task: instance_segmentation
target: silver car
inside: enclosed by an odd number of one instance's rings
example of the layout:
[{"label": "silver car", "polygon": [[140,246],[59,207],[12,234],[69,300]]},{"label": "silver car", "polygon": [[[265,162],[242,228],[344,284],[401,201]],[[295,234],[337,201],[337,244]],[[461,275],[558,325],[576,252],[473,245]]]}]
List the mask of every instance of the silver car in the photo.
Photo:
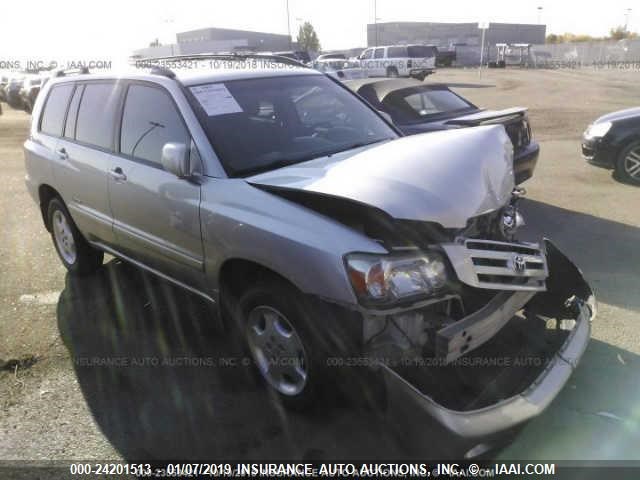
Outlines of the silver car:
[{"label": "silver car", "polygon": [[[340,388],[384,406],[403,428],[437,428],[461,442],[469,457],[485,451],[494,436],[510,430],[541,412],[563,388],[587,345],[596,301],[577,268],[547,239],[541,244],[518,241],[517,230],[523,222],[517,203],[523,192],[514,188],[513,147],[501,124],[405,137],[379,113],[337,81],[314,70],[287,64],[285,60],[244,57],[197,59],[198,68],[175,71],[162,67],[120,75],[79,75],[49,80],[35,104],[30,135],[24,145],[27,187],[38,205],[61,261],[71,274],[86,275],[101,267],[104,252],[126,260],[214,303],[232,335],[239,335],[267,384],[288,407],[302,408],[316,401],[321,390]],[[524,357],[535,360],[523,366],[512,361]]]}]

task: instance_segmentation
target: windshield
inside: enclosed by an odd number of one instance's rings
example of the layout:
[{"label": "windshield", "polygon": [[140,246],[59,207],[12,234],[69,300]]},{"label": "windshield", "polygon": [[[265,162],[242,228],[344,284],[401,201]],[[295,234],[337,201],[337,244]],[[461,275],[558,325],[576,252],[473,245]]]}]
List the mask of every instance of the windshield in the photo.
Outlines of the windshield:
[{"label": "windshield", "polygon": [[417,121],[429,116],[447,113],[451,113],[476,108],[462,98],[446,88],[411,88],[409,89],[404,89],[394,92],[386,97],[383,102],[390,115],[399,123]]},{"label": "windshield", "polygon": [[396,132],[364,103],[358,97],[321,75],[293,76],[229,81],[196,86],[189,88],[193,105],[213,146],[229,176],[245,176],[283,166],[398,137]]}]

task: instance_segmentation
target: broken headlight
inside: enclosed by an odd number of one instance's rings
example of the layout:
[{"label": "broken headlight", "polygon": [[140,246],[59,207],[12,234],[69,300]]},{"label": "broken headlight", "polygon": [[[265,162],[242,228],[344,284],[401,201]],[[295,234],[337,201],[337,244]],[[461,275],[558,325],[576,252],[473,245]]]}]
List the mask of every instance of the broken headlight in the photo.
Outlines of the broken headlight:
[{"label": "broken headlight", "polygon": [[386,304],[416,297],[425,297],[437,294],[444,288],[447,282],[446,266],[441,256],[435,253],[420,253],[409,255],[393,255],[385,256],[356,253],[347,255],[345,260],[349,278],[356,294],[362,304]]}]

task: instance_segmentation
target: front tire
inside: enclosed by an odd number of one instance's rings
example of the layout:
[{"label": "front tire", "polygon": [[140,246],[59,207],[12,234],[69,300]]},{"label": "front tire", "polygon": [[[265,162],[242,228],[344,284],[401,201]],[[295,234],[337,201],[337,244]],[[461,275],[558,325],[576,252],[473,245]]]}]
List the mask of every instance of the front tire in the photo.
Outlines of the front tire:
[{"label": "front tire", "polygon": [[262,280],[249,287],[241,296],[237,305],[238,329],[245,345],[262,377],[286,407],[296,410],[308,409],[315,403],[320,387],[324,365],[322,350],[313,333],[313,308],[308,303],[301,292],[279,279],[273,278],[268,281]]},{"label": "front tire", "polygon": [[60,259],[69,272],[77,274],[86,274],[91,273],[98,269],[103,263],[104,253],[92,247],[84,238],[75,224],[63,202],[58,198],[54,198],[49,202],[48,209],[48,220],[54,245]]},{"label": "front tire", "polygon": [[621,180],[636,185],[640,185],[640,141],[633,142],[622,150],[617,160],[615,170],[616,176]]}]

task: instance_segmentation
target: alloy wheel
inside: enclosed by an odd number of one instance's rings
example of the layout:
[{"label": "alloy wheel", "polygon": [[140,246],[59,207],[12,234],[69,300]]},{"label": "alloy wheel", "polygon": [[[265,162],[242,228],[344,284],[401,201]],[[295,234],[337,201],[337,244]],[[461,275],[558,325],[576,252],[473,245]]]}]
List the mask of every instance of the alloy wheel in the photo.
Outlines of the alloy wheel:
[{"label": "alloy wheel", "polygon": [[640,180],[640,146],[629,151],[626,156],[624,160],[624,169],[626,174],[630,177],[636,180]]},{"label": "alloy wheel", "polygon": [[56,210],[53,214],[52,219],[52,227],[55,241],[59,252],[67,264],[72,265],[75,263],[77,256],[76,246],[70,226],[64,214],[60,210]]},{"label": "alloy wheel", "polygon": [[282,313],[270,306],[256,306],[249,314],[247,324],[247,336],[250,350],[261,373],[268,383],[281,394],[288,396],[295,396],[302,392],[307,382],[308,370],[308,359],[302,342],[294,327]]}]

